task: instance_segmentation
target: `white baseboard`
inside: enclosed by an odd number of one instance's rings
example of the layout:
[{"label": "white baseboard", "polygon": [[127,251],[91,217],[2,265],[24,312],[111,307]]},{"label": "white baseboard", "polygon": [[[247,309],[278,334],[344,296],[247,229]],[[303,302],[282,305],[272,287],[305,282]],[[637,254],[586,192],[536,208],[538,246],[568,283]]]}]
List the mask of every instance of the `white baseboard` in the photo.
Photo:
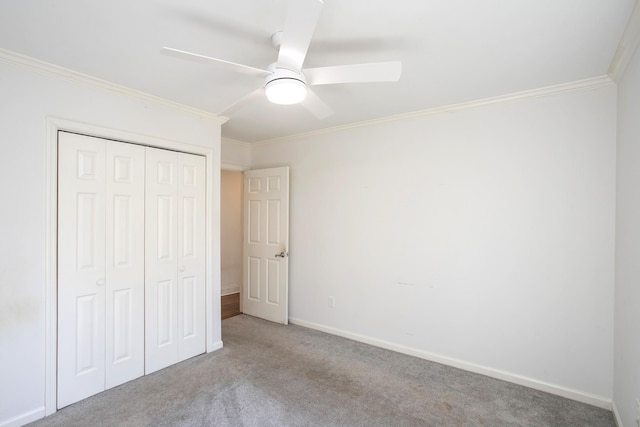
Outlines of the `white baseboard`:
[{"label": "white baseboard", "polygon": [[623,427],[623,425],[619,412],[615,403],[615,400],[613,400],[611,405],[611,409],[613,413],[614,417],[617,427]]},{"label": "white baseboard", "polygon": [[14,417],[8,420],[0,421],[0,427],[17,427],[22,426],[29,423],[45,417],[45,407],[44,406],[20,415]]},{"label": "white baseboard", "polygon": [[240,293],[240,291],[239,289],[229,288],[227,289],[223,289],[221,293],[221,296],[231,295],[233,294]]},{"label": "white baseboard", "polygon": [[218,342],[214,342],[211,346],[207,348],[207,353],[209,353],[220,349],[223,348],[223,341],[216,341]]},{"label": "white baseboard", "polygon": [[378,339],[323,325],[295,318],[289,318],[290,323],[350,339],[371,345],[457,368],[513,383],[560,396],[612,411],[612,399],[545,382],[519,375],[436,354]]}]

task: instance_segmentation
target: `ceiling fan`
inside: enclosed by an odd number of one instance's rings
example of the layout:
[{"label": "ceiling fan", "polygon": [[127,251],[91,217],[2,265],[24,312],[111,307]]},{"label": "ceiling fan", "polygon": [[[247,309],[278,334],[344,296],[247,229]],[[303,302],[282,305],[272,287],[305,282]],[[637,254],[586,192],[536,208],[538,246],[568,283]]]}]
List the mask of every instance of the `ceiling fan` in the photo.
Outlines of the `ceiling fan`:
[{"label": "ceiling fan", "polygon": [[228,114],[239,109],[256,98],[266,95],[267,99],[273,103],[285,105],[300,104],[321,120],[333,114],[333,110],[312,91],[309,86],[316,85],[363,82],[394,82],[399,80],[402,70],[402,64],[397,61],[331,66],[315,68],[302,68],[310,42],[323,6],[323,0],[290,0],[283,30],[271,35],[272,44],[279,50],[277,61],[263,69],[163,46],[161,53],[171,56],[225,67],[230,70],[241,73],[264,78],[263,86],[237,101],[219,114]]}]

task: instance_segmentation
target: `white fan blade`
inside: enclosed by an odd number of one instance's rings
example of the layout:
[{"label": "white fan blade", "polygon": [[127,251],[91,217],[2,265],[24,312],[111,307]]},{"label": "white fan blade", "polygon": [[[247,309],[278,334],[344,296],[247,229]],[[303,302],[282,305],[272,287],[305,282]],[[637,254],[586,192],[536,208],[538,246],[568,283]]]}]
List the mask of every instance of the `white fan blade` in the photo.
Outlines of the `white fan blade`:
[{"label": "white fan blade", "polygon": [[399,80],[402,72],[402,64],[398,61],[371,63],[324,67],[305,69],[303,71],[308,84],[313,85],[344,83],[373,82],[394,82]]},{"label": "white fan blade", "polygon": [[319,119],[323,119],[328,117],[332,115],[333,111],[325,102],[320,99],[314,91],[307,87],[307,91],[305,99],[301,103],[301,105],[313,114]]},{"label": "white fan blade", "polygon": [[289,4],[287,12],[277,64],[278,67],[287,69],[298,72],[302,67],[309,45],[323,6],[323,0],[289,0]]},{"label": "white fan blade", "polygon": [[226,108],[221,112],[217,115],[228,116],[243,108],[248,104],[264,96],[264,89],[265,88],[261,87],[241,98]]},{"label": "white fan blade", "polygon": [[256,68],[223,60],[181,50],[165,47],[160,50],[163,54],[174,57],[198,62],[206,64],[216,64],[221,65],[231,70],[241,73],[254,76],[265,76],[270,73],[269,71]]}]

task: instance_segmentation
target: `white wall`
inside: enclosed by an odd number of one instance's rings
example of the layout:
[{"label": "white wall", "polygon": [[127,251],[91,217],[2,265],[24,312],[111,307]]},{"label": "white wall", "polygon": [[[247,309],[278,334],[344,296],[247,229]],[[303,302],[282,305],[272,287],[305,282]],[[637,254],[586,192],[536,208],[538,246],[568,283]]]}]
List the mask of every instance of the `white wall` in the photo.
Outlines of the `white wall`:
[{"label": "white wall", "polygon": [[[0,144],[2,151],[0,158],[0,193],[3,202],[0,216],[0,425],[18,424],[43,415],[45,402],[45,279],[47,206],[46,155],[47,146],[46,117],[52,116],[91,124],[102,127],[207,147],[214,151],[216,171],[219,166],[221,121],[168,105],[83,83],[79,83],[9,64],[4,57],[0,57]],[[219,176],[215,173],[210,182],[214,189],[214,203],[212,215],[219,221]],[[219,246],[213,247],[214,259],[219,259]],[[219,232],[215,229],[214,240],[219,243]],[[219,279],[213,279],[219,293]]]},{"label": "white wall", "polygon": [[[581,91],[487,105],[257,145],[251,152],[253,167],[291,166],[290,314],[292,321],[454,364],[606,406],[612,397],[616,91],[613,84]],[[328,296],[335,297],[335,309],[328,308]]]},{"label": "white wall", "polygon": [[243,172],[221,170],[221,194],[220,198],[221,212],[221,291],[222,295],[240,291],[242,283],[242,275],[243,225],[242,221],[243,213]]},{"label": "white wall", "polygon": [[250,144],[237,141],[226,138],[222,138],[221,143],[221,154],[223,167],[235,170],[246,170],[250,168],[251,160],[251,151]]},{"label": "white wall", "polygon": [[636,51],[627,67],[618,86],[618,145],[617,162],[616,271],[615,304],[614,400],[624,426],[636,426],[636,398],[640,397],[640,211],[640,52],[636,47]]}]

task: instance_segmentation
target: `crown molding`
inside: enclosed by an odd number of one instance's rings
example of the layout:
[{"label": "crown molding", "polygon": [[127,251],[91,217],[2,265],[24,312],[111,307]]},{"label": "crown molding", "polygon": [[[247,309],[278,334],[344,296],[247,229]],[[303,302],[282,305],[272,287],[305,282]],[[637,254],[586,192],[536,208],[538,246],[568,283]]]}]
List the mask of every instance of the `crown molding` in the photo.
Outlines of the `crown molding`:
[{"label": "crown molding", "polygon": [[444,113],[448,113],[475,107],[533,98],[541,97],[577,91],[594,89],[615,84],[610,75],[605,75],[556,85],[555,85],[498,96],[486,98],[406,113],[370,120],[357,122],[293,135],[250,143],[250,147],[256,147],[286,142],[319,135],[390,122],[398,121]]},{"label": "crown molding", "polygon": [[622,76],[637,47],[640,43],[640,2],[636,1],[636,3],[624,31],[617,49],[609,68],[608,74],[614,82],[618,82]]},{"label": "crown molding", "polygon": [[8,50],[0,48],[0,62],[19,67],[44,75],[96,87],[121,94],[186,112],[195,115],[211,119],[221,124],[225,123],[229,119],[209,112],[191,107],[157,96],[123,86],[85,74],[68,69]]},{"label": "crown molding", "polygon": [[221,170],[230,171],[243,172],[251,169],[249,165],[244,165],[231,163],[227,163],[223,162],[220,167]]}]

